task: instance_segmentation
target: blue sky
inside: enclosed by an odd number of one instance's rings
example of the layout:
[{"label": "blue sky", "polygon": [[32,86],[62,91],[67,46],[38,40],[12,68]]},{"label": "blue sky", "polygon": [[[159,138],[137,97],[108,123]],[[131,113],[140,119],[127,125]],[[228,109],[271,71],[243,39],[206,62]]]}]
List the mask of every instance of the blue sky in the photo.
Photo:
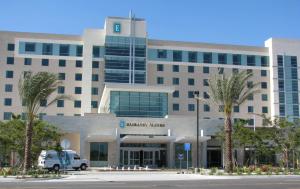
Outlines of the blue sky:
[{"label": "blue sky", "polygon": [[128,16],[129,10],[133,10],[136,16],[147,19],[149,38],[174,40],[183,41],[190,41],[233,44],[256,45],[263,46],[264,41],[270,37],[295,38],[300,39],[300,0],[195,0],[1,0],[0,5],[1,9],[0,14],[0,30],[72,34],[81,34],[85,28],[103,28],[104,20],[106,16]]}]

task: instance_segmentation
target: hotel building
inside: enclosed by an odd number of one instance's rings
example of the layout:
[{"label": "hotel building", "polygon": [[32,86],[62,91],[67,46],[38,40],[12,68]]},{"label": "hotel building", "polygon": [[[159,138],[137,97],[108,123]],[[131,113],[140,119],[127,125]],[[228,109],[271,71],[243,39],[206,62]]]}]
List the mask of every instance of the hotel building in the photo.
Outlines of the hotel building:
[{"label": "hotel building", "polygon": [[[91,166],[124,166],[179,167],[178,154],[184,154],[182,165],[186,165],[188,159],[189,166],[196,166],[196,102],[193,91],[199,91],[200,97],[208,98],[208,80],[212,75],[224,74],[228,75],[245,70],[254,74],[247,84],[248,88],[259,81],[260,93],[254,94],[243,105],[234,107],[233,119],[247,119],[249,128],[262,126],[262,119],[255,114],[265,114],[269,116],[289,117],[289,119],[299,118],[299,68],[297,62],[300,56],[300,41],[294,40],[269,38],[263,46],[250,46],[174,41],[151,39],[147,37],[146,23],[145,19],[133,18],[107,17],[103,29],[85,29],[82,35],[69,35],[17,32],[0,31],[0,63],[1,67],[0,80],[0,120],[10,120],[12,113],[24,115],[22,106],[24,105],[18,94],[18,80],[29,72],[37,72],[44,71],[56,73],[63,82],[55,94],[64,94],[73,96],[73,100],[58,100],[56,104],[47,107],[47,101],[40,101],[43,110],[39,115],[45,120],[57,126],[65,133],[64,137],[70,140],[72,149],[77,151],[82,157],[90,160]],[[200,141],[199,160],[202,167],[222,166],[222,154],[221,145],[214,137],[218,127],[223,125],[221,108],[200,102],[199,111]],[[191,143],[191,148],[189,158],[184,150],[184,143]],[[237,155],[241,162],[242,155]]]}]

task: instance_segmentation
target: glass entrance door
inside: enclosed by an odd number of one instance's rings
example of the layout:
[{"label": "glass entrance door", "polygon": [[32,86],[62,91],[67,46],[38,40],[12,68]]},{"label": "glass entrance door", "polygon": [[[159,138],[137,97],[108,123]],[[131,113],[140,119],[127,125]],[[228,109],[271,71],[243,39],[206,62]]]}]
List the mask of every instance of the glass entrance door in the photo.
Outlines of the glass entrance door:
[{"label": "glass entrance door", "polygon": [[140,152],[138,151],[130,151],[130,155],[129,159],[130,165],[140,165]]},{"label": "glass entrance door", "polygon": [[155,160],[153,156],[153,151],[144,151],[143,154],[144,155],[143,158],[143,166],[148,166],[152,167],[153,166],[153,162],[155,162]]}]

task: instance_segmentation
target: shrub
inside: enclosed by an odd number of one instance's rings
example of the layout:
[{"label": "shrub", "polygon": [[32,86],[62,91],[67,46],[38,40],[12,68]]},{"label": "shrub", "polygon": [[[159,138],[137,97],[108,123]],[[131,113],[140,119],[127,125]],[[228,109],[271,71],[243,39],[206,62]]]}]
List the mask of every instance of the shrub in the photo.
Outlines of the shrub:
[{"label": "shrub", "polygon": [[212,167],[210,170],[210,174],[213,175],[213,174],[217,173],[218,169],[217,167]]}]

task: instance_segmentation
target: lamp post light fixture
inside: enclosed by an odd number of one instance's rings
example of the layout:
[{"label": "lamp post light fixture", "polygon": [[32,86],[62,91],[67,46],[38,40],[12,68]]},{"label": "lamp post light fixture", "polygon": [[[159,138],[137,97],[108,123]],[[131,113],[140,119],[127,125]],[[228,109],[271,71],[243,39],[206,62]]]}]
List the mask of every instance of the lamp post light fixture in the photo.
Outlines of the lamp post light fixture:
[{"label": "lamp post light fixture", "polygon": [[196,172],[199,172],[199,91],[194,91],[194,98],[196,99],[197,103],[196,111],[197,113],[197,130],[196,134],[197,132],[196,141]]}]

